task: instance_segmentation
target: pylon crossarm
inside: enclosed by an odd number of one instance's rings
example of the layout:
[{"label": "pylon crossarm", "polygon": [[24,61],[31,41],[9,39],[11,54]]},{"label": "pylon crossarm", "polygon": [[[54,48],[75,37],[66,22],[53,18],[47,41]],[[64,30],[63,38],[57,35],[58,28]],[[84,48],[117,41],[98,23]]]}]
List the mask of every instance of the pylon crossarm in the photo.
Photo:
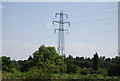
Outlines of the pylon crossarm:
[{"label": "pylon crossarm", "polygon": [[55,17],[58,17],[56,16],[61,14],[58,13],[57,14],[56,12]]},{"label": "pylon crossarm", "polygon": [[62,14],[66,16],[67,19],[68,17],[68,15],[66,14]]},{"label": "pylon crossarm", "polygon": [[60,31],[58,30],[60,29],[54,29],[54,33],[56,33],[56,30]]},{"label": "pylon crossarm", "polygon": [[54,26],[54,23],[61,23],[57,21],[53,21],[52,23]]},{"label": "pylon crossarm", "polygon": [[64,24],[68,23],[70,27],[70,22],[65,22],[62,24]]}]

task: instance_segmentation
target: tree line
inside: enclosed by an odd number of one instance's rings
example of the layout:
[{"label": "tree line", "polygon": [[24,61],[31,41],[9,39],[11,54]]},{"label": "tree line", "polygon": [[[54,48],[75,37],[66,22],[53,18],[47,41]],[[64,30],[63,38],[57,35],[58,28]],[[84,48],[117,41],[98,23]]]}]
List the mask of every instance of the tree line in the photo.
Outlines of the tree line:
[{"label": "tree line", "polygon": [[[3,72],[7,72],[14,73],[21,72],[26,73],[28,74],[27,78],[33,78],[35,77],[31,75],[33,75],[44,78],[49,78],[50,76],[50,74],[57,74],[61,73],[72,74],[79,74],[84,75],[93,74],[95,75],[100,74],[104,76],[120,76],[120,57],[118,56],[117,56],[113,58],[106,58],[105,56],[101,57],[97,52],[94,54],[93,53],[93,58],[89,58],[81,57],[78,56],[74,58],[72,55],[70,55],[67,57],[63,57],[57,54],[55,47],[47,47],[43,45],[39,47],[38,50],[33,53],[33,55],[30,55],[28,59],[24,60],[20,60],[16,61],[17,60],[11,60],[11,58],[9,57],[4,56],[0,57],[0,59],[3,59],[0,62],[2,65],[2,67],[0,67],[1,68]],[[40,73],[38,76],[38,72]]]}]

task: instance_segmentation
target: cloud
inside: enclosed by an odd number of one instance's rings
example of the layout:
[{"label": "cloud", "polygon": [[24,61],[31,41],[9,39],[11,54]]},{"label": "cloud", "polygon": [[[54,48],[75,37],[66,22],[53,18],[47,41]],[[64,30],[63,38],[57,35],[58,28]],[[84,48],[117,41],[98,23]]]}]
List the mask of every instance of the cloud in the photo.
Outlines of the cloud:
[{"label": "cloud", "polygon": [[12,58],[12,59],[19,60],[26,59],[30,56],[28,55],[31,55],[37,50],[38,46],[39,45],[32,44],[30,43],[17,40],[5,40],[1,43],[3,43],[2,52],[2,56],[8,56]]},{"label": "cloud", "polygon": [[45,27],[48,28],[52,28],[52,23],[50,22],[46,23],[45,22]]},{"label": "cloud", "polygon": [[117,45],[115,46],[108,46],[96,44],[92,44],[88,43],[89,44],[81,43],[69,43],[71,44],[66,44],[66,54],[69,55],[70,54],[74,56],[80,56],[89,57],[93,57],[93,55],[95,52],[99,52],[97,53],[101,56],[111,57],[114,57],[118,55],[118,50]]},{"label": "cloud", "polygon": [[8,16],[5,22],[12,22],[13,24],[13,21],[16,21],[18,17],[18,15],[11,15],[9,18]]},{"label": "cloud", "polygon": [[0,5],[0,9],[2,9],[6,7],[5,5],[1,4]]},{"label": "cloud", "polygon": [[[114,57],[118,55],[118,50],[117,45],[115,46],[116,45],[112,46],[108,46],[96,44],[84,43],[66,43],[65,48],[66,48],[65,50],[66,56],[71,55],[75,57],[77,56],[82,57],[80,56],[87,57],[93,57],[93,54],[96,52],[98,52],[99,56],[112,57]],[[0,41],[0,45],[2,45],[2,48],[0,48],[0,52],[2,49],[2,55],[8,56],[12,58],[13,59],[18,60],[22,59],[26,59],[30,56],[28,55],[32,55],[38,48],[40,44],[34,44],[27,42],[25,42],[17,40],[3,40],[5,41]],[[57,44],[55,43],[51,43],[49,44],[44,44],[47,46],[56,46],[57,48]]]},{"label": "cloud", "polygon": [[14,16],[10,16],[8,19],[8,21],[12,21],[16,19],[17,17],[17,15],[12,15]]}]

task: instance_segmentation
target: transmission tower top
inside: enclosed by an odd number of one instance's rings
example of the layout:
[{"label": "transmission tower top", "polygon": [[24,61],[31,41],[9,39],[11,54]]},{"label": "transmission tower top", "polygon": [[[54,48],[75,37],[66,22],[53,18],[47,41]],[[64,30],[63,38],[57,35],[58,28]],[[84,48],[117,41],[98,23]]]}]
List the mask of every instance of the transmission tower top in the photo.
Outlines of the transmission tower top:
[{"label": "transmission tower top", "polygon": [[60,13],[56,13],[55,16],[55,17],[59,17],[57,16],[61,17],[59,19],[59,21],[53,21],[52,24],[57,23],[59,24],[59,28],[54,30],[54,34],[57,30],[58,32],[58,40],[57,53],[60,55],[65,56],[65,44],[64,35],[64,31],[68,31],[67,32],[69,31],[66,29],[64,29],[64,24],[67,24],[68,23],[70,27],[70,22],[64,22],[64,15],[66,19],[67,17],[68,19],[68,15],[62,12],[64,11],[61,11]]}]

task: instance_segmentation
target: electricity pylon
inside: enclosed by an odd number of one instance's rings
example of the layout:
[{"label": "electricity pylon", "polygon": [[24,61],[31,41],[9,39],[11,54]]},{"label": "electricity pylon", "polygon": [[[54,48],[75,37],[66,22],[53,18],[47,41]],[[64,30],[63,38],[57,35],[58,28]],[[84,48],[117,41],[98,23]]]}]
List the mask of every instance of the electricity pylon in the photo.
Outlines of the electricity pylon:
[{"label": "electricity pylon", "polygon": [[58,32],[58,40],[57,53],[62,56],[65,56],[65,48],[64,35],[64,31],[67,31],[68,34],[68,30],[66,29],[64,29],[64,24],[67,24],[68,23],[70,27],[70,22],[64,22],[64,15],[66,19],[67,17],[68,19],[68,15],[62,12],[64,11],[61,11],[60,13],[56,13],[55,16],[56,17],[60,16],[58,17],[60,17],[59,21],[53,21],[52,24],[57,23],[59,24],[59,28],[54,30],[54,32],[55,34],[57,30]]}]

